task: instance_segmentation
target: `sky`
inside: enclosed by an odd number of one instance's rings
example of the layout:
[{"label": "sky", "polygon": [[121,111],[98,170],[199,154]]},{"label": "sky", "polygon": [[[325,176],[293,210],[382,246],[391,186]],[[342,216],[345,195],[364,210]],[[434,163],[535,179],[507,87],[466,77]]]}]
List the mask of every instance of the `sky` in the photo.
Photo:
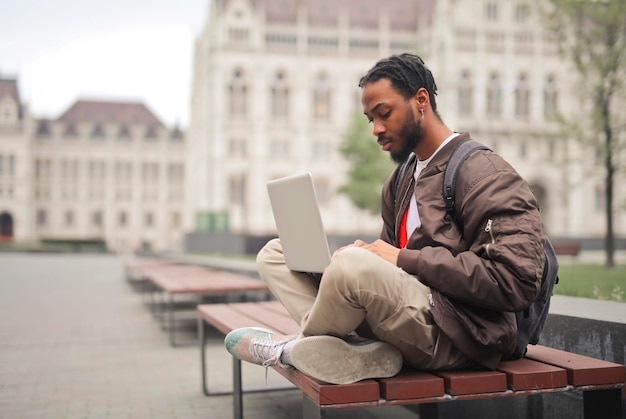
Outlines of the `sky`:
[{"label": "sky", "polygon": [[57,118],[78,99],[84,99],[144,102],[168,127],[177,124],[188,127],[194,44],[202,30],[208,14],[209,0],[0,0],[0,78],[17,78],[22,100],[35,118]]}]

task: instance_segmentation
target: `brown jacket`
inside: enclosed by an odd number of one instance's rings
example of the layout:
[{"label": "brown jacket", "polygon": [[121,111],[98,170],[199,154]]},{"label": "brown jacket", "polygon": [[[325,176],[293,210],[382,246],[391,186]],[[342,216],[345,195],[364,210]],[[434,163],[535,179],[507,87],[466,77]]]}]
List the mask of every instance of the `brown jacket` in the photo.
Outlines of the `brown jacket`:
[{"label": "brown jacket", "polygon": [[456,185],[456,222],[447,215],[442,193],[443,172],[452,152],[458,143],[469,135],[464,132],[439,151],[413,184],[414,164],[406,170],[396,189],[395,170],[383,186],[382,215],[384,223],[381,239],[398,247],[397,233],[402,216],[409,203],[410,191],[414,188],[421,224],[409,238],[406,249],[401,249],[397,265],[431,288],[433,297],[431,311],[438,326],[464,354],[484,366],[495,368],[501,359],[513,351],[516,339],[516,321],[514,312],[523,310],[531,304],[539,290],[544,261],[543,251],[545,238],[537,203],[529,186],[511,166],[492,151],[476,151],[461,166]]}]

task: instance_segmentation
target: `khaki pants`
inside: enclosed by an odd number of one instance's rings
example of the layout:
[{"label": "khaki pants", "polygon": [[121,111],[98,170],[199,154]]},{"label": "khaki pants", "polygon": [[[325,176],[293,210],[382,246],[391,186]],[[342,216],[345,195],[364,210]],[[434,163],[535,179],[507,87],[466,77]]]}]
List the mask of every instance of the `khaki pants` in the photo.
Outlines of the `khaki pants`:
[{"label": "khaki pants", "polygon": [[318,274],[310,274],[291,271],[286,267],[280,241],[275,239],[268,242],[257,256],[257,265],[261,276],[277,299],[282,303],[293,318],[300,323],[303,336],[320,335],[344,336],[356,330],[360,336],[374,338],[391,344],[401,351],[406,364],[422,369],[447,369],[460,368],[471,365],[468,359],[455,348],[434,322],[429,307],[430,289],[411,275],[367,250],[355,247],[347,248],[337,253],[322,277]]}]

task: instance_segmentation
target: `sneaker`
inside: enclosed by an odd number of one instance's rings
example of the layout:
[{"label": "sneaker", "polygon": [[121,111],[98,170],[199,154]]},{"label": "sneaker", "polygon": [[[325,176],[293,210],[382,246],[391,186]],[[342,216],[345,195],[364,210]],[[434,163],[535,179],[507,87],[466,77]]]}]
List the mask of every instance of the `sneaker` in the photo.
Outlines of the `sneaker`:
[{"label": "sneaker", "polygon": [[290,368],[279,360],[286,343],[296,338],[296,336],[291,336],[277,335],[272,331],[267,329],[255,327],[236,329],[227,334],[224,341],[226,349],[235,357],[241,360],[266,367],[278,365],[284,368]]},{"label": "sneaker", "polygon": [[330,336],[311,336],[302,338],[295,342],[290,350],[291,362],[296,369],[319,380],[334,384],[347,384],[370,378],[381,378],[394,376],[401,370],[403,363],[402,355],[398,349],[387,343],[362,338],[355,343],[350,343],[338,338]]}]

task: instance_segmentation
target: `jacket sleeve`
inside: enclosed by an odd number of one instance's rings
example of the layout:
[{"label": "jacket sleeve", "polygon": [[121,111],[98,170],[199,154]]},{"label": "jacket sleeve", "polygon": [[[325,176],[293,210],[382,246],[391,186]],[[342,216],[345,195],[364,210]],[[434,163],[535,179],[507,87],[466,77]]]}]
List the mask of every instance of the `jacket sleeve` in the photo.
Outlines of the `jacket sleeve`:
[{"label": "jacket sleeve", "polygon": [[467,248],[457,253],[443,246],[425,246],[418,250],[401,249],[397,265],[415,276],[436,291],[474,306],[503,311],[522,311],[531,304],[539,290],[544,261],[544,236],[542,223],[535,198],[526,182],[512,168],[490,171],[484,176],[475,178],[465,185],[462,193],[457,193],[457,213],[463,227],[462,232]]}]

